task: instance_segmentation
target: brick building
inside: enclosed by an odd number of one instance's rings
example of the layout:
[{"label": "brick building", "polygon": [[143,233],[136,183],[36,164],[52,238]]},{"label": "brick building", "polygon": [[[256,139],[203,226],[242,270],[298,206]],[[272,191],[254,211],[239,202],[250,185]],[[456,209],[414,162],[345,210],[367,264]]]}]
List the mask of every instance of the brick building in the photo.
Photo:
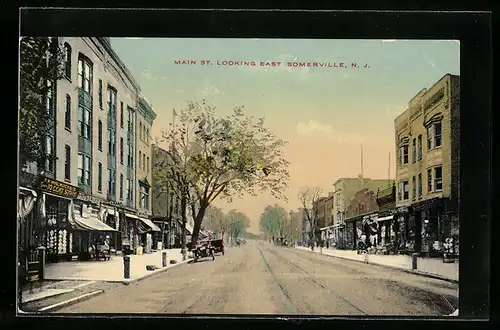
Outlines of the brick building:
[{"label": "brick building", "polygon": [[430,253],[441,251],[443,240],[453,237],[458,247],[458,213],[460,172],[459,174],[460,148],[459,139],[460,131],[459,76],[447,74],[428,89],[423,89],[409,101],[408,109],[395,119],[395,136],[397,152],[396,179],[397,184],[395,221],[398,229],[396,233],[399,249]]}]

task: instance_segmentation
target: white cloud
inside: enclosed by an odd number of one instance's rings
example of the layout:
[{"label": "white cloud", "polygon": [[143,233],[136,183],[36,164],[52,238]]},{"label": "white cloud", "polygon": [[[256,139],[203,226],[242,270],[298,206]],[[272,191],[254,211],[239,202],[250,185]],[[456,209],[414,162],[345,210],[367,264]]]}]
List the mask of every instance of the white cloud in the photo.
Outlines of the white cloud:
[{"label": "white cloud", "polygon": [[392,43],[396,41],[395,39],[390,39],[386,40],[382,40],[382,43]]},{"label": "white cloud", "polygon": [[354,134],[340,132],[331,125],[321,123],[314,120],[310,120],[309,122],[299,122],[296,126],[296,133],[300,136],[305,137],[309,137],[313,136],[333,140],[338,143],[343,143],[362,142],[364,137]]}]

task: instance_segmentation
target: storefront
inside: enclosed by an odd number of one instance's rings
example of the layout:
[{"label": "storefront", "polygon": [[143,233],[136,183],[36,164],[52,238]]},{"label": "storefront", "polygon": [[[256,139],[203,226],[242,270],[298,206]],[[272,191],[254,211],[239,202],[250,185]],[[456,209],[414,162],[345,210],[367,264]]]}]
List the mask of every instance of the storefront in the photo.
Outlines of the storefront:
[{"label": "storefront", "polygon": [[41,176],[38,182],[38,189],[40,192],[40,197],[38,200],[38,214],[40,221],[41,235],[39,235],[37,245],[46,247],[46,260],[48,263],[70,258],[68,256],[73,253],[73,238],[71,234],[71,226],[69,216],[73,199],[77,197],[79,188],[56,180]]}]

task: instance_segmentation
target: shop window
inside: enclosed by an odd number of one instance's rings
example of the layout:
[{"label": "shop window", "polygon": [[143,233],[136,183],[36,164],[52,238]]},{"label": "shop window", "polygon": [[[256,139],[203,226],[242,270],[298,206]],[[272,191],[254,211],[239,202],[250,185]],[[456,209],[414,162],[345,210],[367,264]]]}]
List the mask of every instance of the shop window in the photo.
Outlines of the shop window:
[{"label": "shop window", "polygon": [[419,135],[417,139],[418,151],[418,160],[421,160],[422,158],[422,135]]},{"label": "shop window", "polygon": [[71,177],[71,154],[71,149],[69,145],[65,145],[65,167],[64,174],[65,172],[64,179],[70,181]]},{"label": "shop window", "polygon": [[442,167],[440,166],[434,168],[434,187],[435,191],[442,191],[442,184],[443,186],[442,179]]},{"label": "shop window", "polygon": [[428,192],[432,192],[432,169],[428,169],[427,172],[427,178],[428,180],[427,179],[428,185]]},{"label": "shop window", "polygon": [[416,178],[417,177],[413,176],[412,181],[412,200],[416,200],[417,196],[416,194],[417,190]]},{"label": "shop window", "polygon": [[82,89],[85,93],[91,94],[92,88],[92,81],[93,71],[92,73],[93,68],[92,63],[82,55],[80,55],[78,62],[78,88]]},{"label": "shop window", "polygon": [[414,137],[412,145],[412,162],[415,163],[417,159],[417,151],[416,140]]},{"label": "shop window", "polygon": [[69,130],[71,130],[71,99],[70,95],[66,94],[66,99],[65,118],[65,128]]},{"label": "shop window", "polygon": [[102,192],[102,163],[99,162],[98,165],[98,191],[101,192]]},{"label": "shop window", "polygon": [[422,197],[422,175],[420,172],[418,175],[418,199],[421,199]]}]

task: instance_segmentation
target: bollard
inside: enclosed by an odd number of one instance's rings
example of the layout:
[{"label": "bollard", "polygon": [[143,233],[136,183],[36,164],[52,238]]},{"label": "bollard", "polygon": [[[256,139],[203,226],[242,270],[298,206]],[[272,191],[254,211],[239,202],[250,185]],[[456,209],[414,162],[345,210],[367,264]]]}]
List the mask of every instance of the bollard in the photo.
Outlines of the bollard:
[{"label": "bollard", "polygon": [[123,257],[124,263],[124,277],[125,279],[129,279],[130,277],[130,256],[126,255]]},{"label": "bollard", "polygon": [[412,256],[412,270],[416,270],[417,268],[417,263],[418,253],[413,253]]},{"label": "bollard", "polygon": [[167,252],[165,251],[163,252],[162,253],[162,267],[166,267],[167,265]]}]

